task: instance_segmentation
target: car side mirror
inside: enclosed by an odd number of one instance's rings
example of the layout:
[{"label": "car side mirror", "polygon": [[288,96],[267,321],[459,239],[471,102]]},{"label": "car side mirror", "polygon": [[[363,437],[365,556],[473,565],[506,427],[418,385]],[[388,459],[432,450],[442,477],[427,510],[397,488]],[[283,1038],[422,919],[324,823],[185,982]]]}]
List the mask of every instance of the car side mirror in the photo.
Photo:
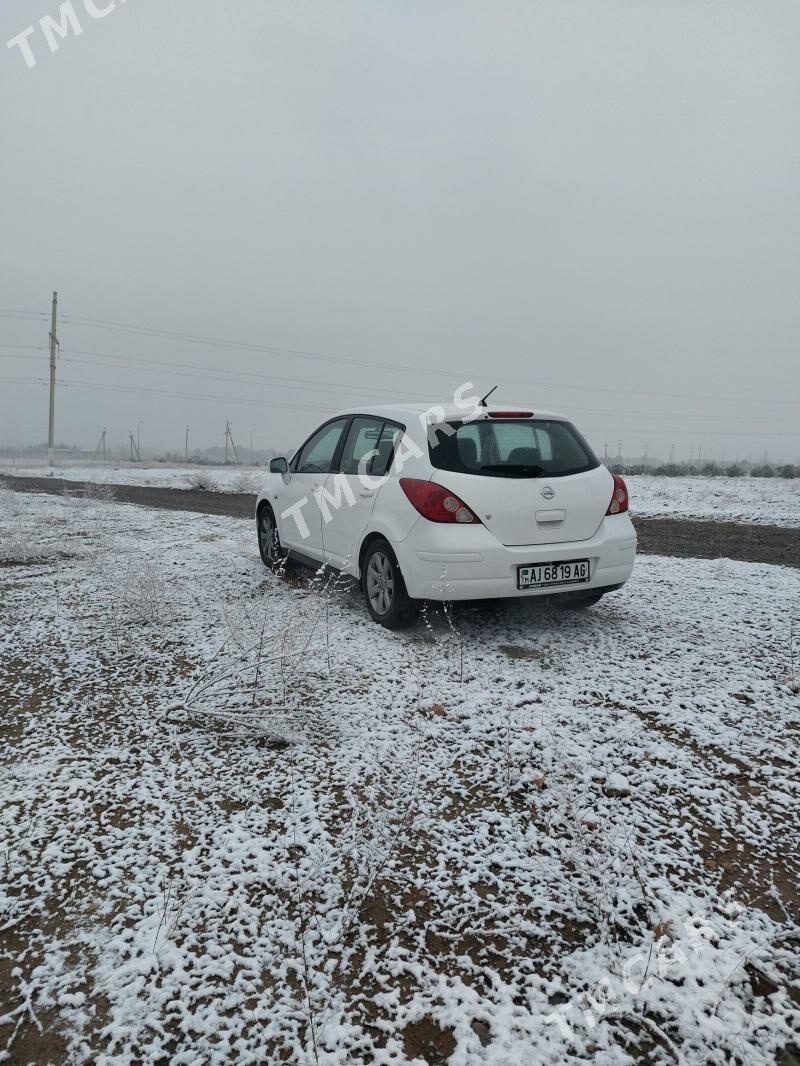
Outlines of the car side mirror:
[{"label": "car side mirror", "polygon": [[271,473],[285,474],[288,470],[288,464],[285,457],[277,457],[270,460],[270,464],[269,469]]}]

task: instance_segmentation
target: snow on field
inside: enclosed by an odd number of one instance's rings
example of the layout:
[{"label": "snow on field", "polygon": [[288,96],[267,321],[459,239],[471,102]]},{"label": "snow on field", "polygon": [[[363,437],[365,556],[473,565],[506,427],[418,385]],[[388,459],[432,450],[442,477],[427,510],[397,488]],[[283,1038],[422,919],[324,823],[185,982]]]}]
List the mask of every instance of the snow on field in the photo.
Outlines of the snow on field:
[{"label": "snow on field", "polygon": [[[632,513],[645,517],[670,517],[700,520],[713,520],[800,527],[800,480],[775,478],[682,477],[678,478],[657,477],[649,475],[627,475],[626,480],[630,489]],[[161,464],[118,463],[109,465],[87,463],[61,467],[31,466],[0,466],[0,472],[25,476],[61,477],[67,480],[123,484],[137,484],[186,489],[198,487],[197,477],[204,479],[204,488],[228,492],[258,492],[266,473],[264,468],[168,466]]]},{"label": "snow on field", "polygon": [[800,705],[791,677],[790,624],[799,615],[800,571],[762,565],[642,557],[630,584],[589,612],[560,612],[525,601],[462,607],[449,617],[430,611],[409,633],[391,634],[372,624],[350,585],[264,572],[249,522],[86,500],[0,492],[0,640],[0,760],[1,1046],[14,1061],[223,1063],[227,1062],[525,1064],[600,1063],[773,1064],[800,1027],[798,753]]},{"label": "snow on field", "polygon": [[0,477],[3,473],[20,476],[60,478],[69,481],[79,481],[108,484],[157,486],[179,489],[201,488],[210,491],[257,493],[266,475],[265,467],[188,465],[173,466],[157,463],[136,463],[122,462],[106,464],[88,462],[68,465],[49,466],[45,465],[22,466],[6,465],[0,467]]},{"label": "snow on field", "polygon": [[678,477],[658,477],[651,475],[626,475],[626,481],[630,490],[632,512],[643,517],[669,517],[700,520],[712,520],[763,524],[787,527],[800,527],[800,480],[776,478]]}]

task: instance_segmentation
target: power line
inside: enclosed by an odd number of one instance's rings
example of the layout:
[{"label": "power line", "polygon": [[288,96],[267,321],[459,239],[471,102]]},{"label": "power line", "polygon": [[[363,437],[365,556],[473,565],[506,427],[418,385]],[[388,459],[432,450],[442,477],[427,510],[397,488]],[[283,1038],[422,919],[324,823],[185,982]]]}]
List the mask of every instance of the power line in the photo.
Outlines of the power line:
[{"label": "power line", "polygon": [[[403,397],[406,401],[419,400],[419,396],[396,390],[390,390],[369,386],[346,386],[317,379],[307,381],[275,375],[266,375],[244,371],[218,371],[189,364],[167,363],[165,367],[173,367],[181,369],[168,369],[155,365],[158,361],[132,357],[121,357],[87,352],[79,354],[95,357],[92,361],[75,357],[69,353],[78,351],[71,349],[60,349],[64,361],[87,365],[139,370],[138,364],[145,364],[148,372],[167,374],[182,377],[226,381],[240,377],[247,383],[253,380],[267,384],[297,382],[297,384],[279,384],[280,388],[309,391],[331,391],[350,396],[368,392],[381,396],[390,395]],[[599,414],[611,414],[618,418],[640,415],[647,418],[672,419],[689,419],[693,421],[736,422],[760,423],[765,421],[797,423],[795,418],[776,418],[769,416],[712,415],[682,412],[630,412],[614,408],[608,409],[570,406],[570,410],[580,413]],[[101,362],[103,358],[115,359],[114,363]]]},{"label": "power line", "polygon": [[[328,412],[336,410],[332,405],[328,406],[214,396],[181,392],[141,386],[117,386],[85,381],[58,381],[64,387],[81,387],[106,391],[139,392],[176,398],[196,400],[206,400],[222,404],[242,404],[260,407],[277,407],[291,409],[317,410]],[[707,436],[721,435],[765,436],[800,436],[800,431],[771,432],[711,431],[702,431],[699,435],[697,429],[681,430],[668,428],[663,430],[654,429],[653,432],[660,433],[689,434]],[[626,433],[645,433],[649,430],[640,430],[626,427]],[[594,430],[598,427],[588,427]]]},{"label": "power line", "polygon": [[[312,379],[307,381],[278,375],[266,375],[248,371],[220,371],[213,368],[130,356],[118,356],[110,353],[88,352],[76,349],[59,348],[63,361],[85,365],[127,369],[140,369],[140,363],[148,372],[216,381],[227,381],[239,378],[245,383],[260,382],[267,384],[282,383],[278,387],[294,390],[335,392],[349,397],[367,392],[382,396],[390,395],[402,397],[408,401],[421,399],[418,395],[370,386],[343,386],[337,383]],[[658,419],[690,419],[694,421],[764,423],[768,418],[771,425],[776,422],[797,422],[794,418],[776,418],[769,416],[710,415],[687,412],[658,412],[628,411],[618,408],[576,407],[570,404],[570,411],[583,414],[614,415],[616,419],[641,416]],[[0,356],[0,358],[37,358],[34,356]],[[89,359],[75,358],[83,354]],[[106,359],[115,360],[110,364]]]},{"label": "power line", "polygon": [[[66,361],[89,365],[122,366],[128,369],[140,369],[143,365],[149,372],[173,374],[177,376],[204,378],[224,381],[239,378],[247,382],[260,381],[269,384],[277,382],[296,382],[281,387],[315,390],[315,386],[319,386],[319,391],[335,390],[350,395],[358,393],[369,392],[379,395],[392,395],[410,399],[417,398],[406,391],[388,389],[372,386],[348,386],[341,383],[313,379],[305,380],[295,377],[236,370],[221,370],[211,367],[151,359],[135,356],[119,356],[108,353],[92,352],[62,347],[61,351]],[[86,356],[92,359],[92,363],[74,356]],[[113,360],[113,363],[102,363],[104,359]]]},{"label": "power line", "polygon": [[[486,370],[435,370],[429,367],[397,363],[389,364],[272,345],[261,345],[235,340],[226,340],[173,330],[165,330],[70,314],[62,315],[62,321],[89,328],[98,328],[147,336],[163,337],[186,342],[200,343],[232,350],[289,355],[299,358],[320,360],[367,368],[410,372],[443,377],[486,377]],[[800,400],[727,396],[700,394],[666,393],[617,387],[553,382],[536,382],[525,379],[503,377],[504,383],[558,390],[603,392],[615,395],[630,395],[689,400],[695,399],[737,403],[741,402],[796,406],[800,404]],[[20,311],[0,311],[0,315],[15,317],[46,317],[43,312]]]},{"label": "power line", "polygon": [[[615,416],[615,420],[634,418],[640,416],[650,419],[686,419],[712,421],[717,423],[731,421],[761,424],[765,419],[756,417],[722,416],[689,414],[681,412],[654,412],[628,411],[616,408],[612,409],[570,407],[577,413],[596,415],[610,414]],[[341,394],[354,395],[363,390],[355,387],[351,390],[338,388],[331,383],[319,382],[320,388],[316,389],[311,383],[301,383],[297,385],[284,384],[277,387],[294,390],[317,391],[334,388]],[[226,381],[232,376],[228,373],[206,374],[183,373],[179,371],[147,367],[149,372],[164,373],[181,377],[198,378],[205,378],[216,381]],[[64,356],[62,361],[89,365],[128,369],[140,369],[136,366],[126,366],[119,356],[119,364],[95,362]],[[147,390],[156,395],[160,393],[184,398],[211,399],[221,402],[225,401],[225,397],[214,397],[183,393],[171,390],[167,393],[154,387]],[[294,404],[287,402],[282,404],[278,403],[271,405],[313,410],[335,410],[333,405],[325,407],[311,404]],[[93,387],[121,391],[145,391],[146,387],[116,386],[105,383],[91,383]],[[243,402],[271,406],[267,401],[243,400],[232,398],[230,402],[239,403]],[[268,385],[272,380],[270,376],[253,374],[252,376]],[[788,418],[780,419],[770,418],[770,425],[779,422],[789,422],[794,425],[795,419]],[[89,384],[78,381],[72,382],[60,379],[58,383],[68,387],[72,384]],[[32,358],[29,356],[21,357],[0,355],[0,358]],[[669,428],[661,430],[653,428],[653,432],[670,432]],[[370,389],[382,396],[385,390]],[[399,394],[408,400],[413,398],[404,393]],[[247,372],[243,372],[247,377],[251,376]],[[736,431],[729,431],[733,436]],[[677,430],[674,432],[690,432]],[[702,432],[714,432],[710,430]]]},{"label": "power line", "polygon": [[[322,360],[364,367],[413,372],[451,377],[461,376],[484,377],[486,371],[466,370],[433,370],[427,367],[396,363],[391,364],[377,363],[373,360],[364,360],[272,345],[261,345],[235,340],[225,340],[179,331],[127,324],[85,316],[62,314],[62,320],[80,326],[162,337],[238,350],[290,355],[301,358]],[[505,377],[504,382],[539,388],[601,392],[617,395],[634,395],[678,399],[698,399],[725,402],[740,402],[800,406],[800,401],[781,399],[726,396],[715,396],[703,394],[662,393],[649,390],[639,390],[608,386],[580,385],[573,383],[541,382]],[[45,312],[18,310],[0,310],[2,317],[46,318]]]},{"label": "power line", "polygon": [[[216,403],[254,406],[262,408],[269,407],[322,411],[328,413],[334,410],[332,406],[286,403],[278,401],[267,401],[196,394],[138,386],[117,386],[85,381],[63,381],[59,379],[57,384],[66,388],[82,388],[90,390],[113,391],[126,393],[137,392],[181,399],[210,401]],[[626,432],[644,434],[650,432],[676,435],[774,437],[793,437],[800,436],[800,432],[782,431],[777,432],[737,431],[715,431],[679,430],[667,428],[662,430],[652,428],[644,429],[626,427]],[[48,385],[46,378],[25,378],[0,376],[0,381],[12,384],[29,384]],[[586,431],[602,433],[606,427],[583,426]]]},{"label": "power line", "polygon": [[[711,415],[682,412],[631,412],[618,409],[586,408],[570,405],[570,411],[599,415],[608,414],[623,418],[641,416],[649,418],[668,419],[690,419],[695,421],[764,423],[789,422],[796,425],[797,418],[777,418],[766,416]],[[391,395],[403,397],[407,401],[420,400],[419,396],[400,391],[358,386],[348,387],[314,379],[306,382],[301,381],[297,384],[278,384],[279,388],[308,391],[331,391],[348,396],[358,395],[367,392],[382,396]],[[187,373],[177,369],[163,369],[147,365],[147,371],[183,377],[204,379],[216,381],[227,381],[239,373],[245,378],[245,383],[250,383],[249,378],[266,384],[277,382],[290,382],[299,380],[272,375],[262,375],[246,372],[231,372]],[[121,356],[118,363],[107,363],[82,359],[64,355],[64,361],[86,365],[137,370],[138,366],[126,365]],[[151,360],[136,360],[150,364]],[[72,349],[61,349],[66,353]]]},{"label": "power line", "polygon": [[[74,325],[161,337],[237,350],[289,355],[300,358],[328,361],[373,369],[398,370],[442,376],[463,378],[465,374],[470,377],[485,378],[488,370],[435,370],[431,368],[399,363],[388,364],[342,356],[336,356],[305,350],[209,337],[201,335],[134,325],[76,315],[62,315],[63,320]],[[703,394],[662,393],[645,390],[626,389],[620,387],[543,382],[501,376],[504,383],[520,384],[532,387],[610,393],[616,395],[643,395],[661,398],[712,400],[716,401],[799,405],[800,401],[769,399],[758,400],[751,397],[714,396]]]},{"label": "power line", "polygon": [[226,397],[181,392],[142,386],[117,386],[94,382],[80,381],[65,381],[58,379],[58,385],[67,388],[85,388],[94,390],[123,392],[127,394],[132,392],[183,399],[210,401],[221,404],[241,404],[259,407],[278,407],[282,408],[315,410],[329,412],[335,409],[331,406],[289,403],[285,402]]},{"label": "power line", "polygon": [[[75,315],[65,315],[61,319],[77,325],[205,344],[233,350],[279,354],[365,367],[463,378],[464,374],[480,378],[484,373],[446,370],[438,371],[407,364],[386,364],[313,352],[215,338],[169,330],[162,330]],[[408,399],[408,393],[373,386],[343,387],[342,383],[311,381],[292,384],[300,379],[245,371],[231,371],[221,374],[215,368],[175,363],[158,365],[160,361],[131,356],[126,357],[69,349],[73,354],[70,360],[79,363],[86,361],[74,356],[85,355],[94,360],[111,359],[113,364],[98,362],[92,364],[130,368],[137,362],[154,372],[218,381],[233,378],[244,381],[285,382],[277,387],[289,390],[329,391],[351,396],[359,392],[400,395]],[[719,401],[795,405],[800,401],[766,399],[758,401],[741,397],[716,397],[625,389],[615,387],[533,382],[520,379],[505,379],[510,383],[536,388],[574,390],[663,398],[668,397],[684,400],[702,399]],[[639,414],[649,419],[688,419],[718,422],[732,421],[735,416],[699,415],[688,412],[624,412],[619,409],[573,408],[577,412],[600,415],[613,414],[615,419],[635,417]],[[67,388],[72,386],[110,391],[135,391],[148,394],[220,402],[217,397],[144,387],[123,387],[87,382],[62,382]],[[226,402],[271,407],[331,411],[333,407],[289,402],[234,399]],[[705,435],[742,436],[795,436],[785,432],[748,432],[738,429],[733,431],[704,430]],[[44,312],[7,309],[0,312],[2,316],[38,322],[46,318]],[[14,351],[41,351],[41,346],[3,345]],[[628,430],[628,432],[685,433],[694,431],[658,430],[651,426],[646,430]],[[736,422],[759,423],[758,417],[744,416]],[[33,356],[4,357],[7,358],[36,358]]]}]

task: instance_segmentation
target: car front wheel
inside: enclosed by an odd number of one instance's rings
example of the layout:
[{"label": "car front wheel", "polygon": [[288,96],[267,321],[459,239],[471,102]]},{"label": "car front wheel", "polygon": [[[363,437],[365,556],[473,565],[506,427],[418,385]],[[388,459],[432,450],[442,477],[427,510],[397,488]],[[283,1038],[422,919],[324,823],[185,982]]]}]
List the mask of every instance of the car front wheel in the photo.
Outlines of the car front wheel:
[{"label": "car front wheel", "polygon": [[409,598],[398,563],[390,546],[387,541],[380,539],[369,545],[363,561],[361,582],[367,608],[372,619],[388,629],[399,629],[411,623],[415,615],[415,603]]},{"label": "car front wheel", "polygon": [[263,563],[270,569],[274,569],[283,557],[283,553],[273,512],[270,507],[264,505],[259,512],[257,525],[259,549]]}]

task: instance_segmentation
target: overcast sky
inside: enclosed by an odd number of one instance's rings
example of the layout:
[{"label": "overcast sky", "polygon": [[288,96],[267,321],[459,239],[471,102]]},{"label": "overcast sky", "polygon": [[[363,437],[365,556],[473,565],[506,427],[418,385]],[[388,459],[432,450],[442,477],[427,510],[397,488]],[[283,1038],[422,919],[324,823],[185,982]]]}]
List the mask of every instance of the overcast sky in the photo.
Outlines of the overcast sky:
[{"label": "overcast sky", "polygon": [[[58,13],[58,0],[2,0],[0,7],[0,312],[0,384],[0,445],[47,439],[47,387],[47,352],[12,345],[46,345],[51,290],[58,289],[61,312],[57,439],[94,448],[104,425],[115,445],[141,420],[142,446],[182,449],[187,422],[193,446],[221,443],[227,417],[241,443],[289,447],[333,410],[363,402],[446,398],[466,379],[502,398],[570,412],[598,449],[636,453],[689,455],[800,457],[800,7],[795,0],[549,0],[545,2],[366,0],[360,3],[289,0],[126,0],[100,20],[72,0],[82,31],[51,53],[38,19]],[[80,317],[255,346],[239,348],[80,324]],[[11,39],[31,25],[32,70]]]}]

